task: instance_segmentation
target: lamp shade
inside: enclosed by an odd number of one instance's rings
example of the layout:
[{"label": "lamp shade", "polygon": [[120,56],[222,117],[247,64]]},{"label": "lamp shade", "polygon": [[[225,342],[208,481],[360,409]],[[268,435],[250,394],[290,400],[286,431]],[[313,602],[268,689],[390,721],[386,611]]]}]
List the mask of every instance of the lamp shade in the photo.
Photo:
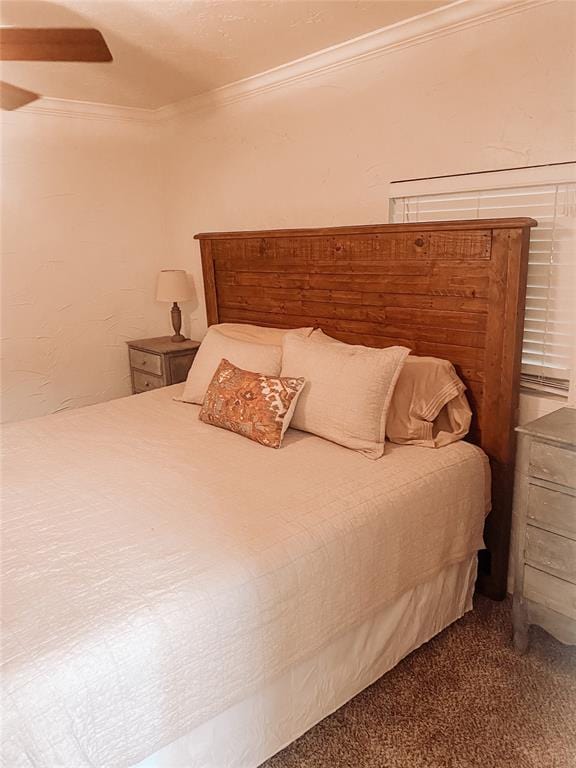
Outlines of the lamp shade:
[{"label": "lamp shade", "polygon": [[187,274],[184,270],[163,270],[158,274],[156,297],[156,301],[164,301],[171,302],[186,301],[193,298],[193,289]]}]

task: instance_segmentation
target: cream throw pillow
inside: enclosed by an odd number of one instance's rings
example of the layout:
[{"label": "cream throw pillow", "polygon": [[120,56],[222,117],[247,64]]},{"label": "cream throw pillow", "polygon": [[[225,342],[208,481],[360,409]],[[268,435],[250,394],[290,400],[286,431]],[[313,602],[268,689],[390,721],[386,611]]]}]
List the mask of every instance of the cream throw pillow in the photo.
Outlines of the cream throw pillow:
[{"label": "cream throw pillow", "polygon": [[214,327],[210,327],[199,348],[189,372],[181,399],[186,402],[202,404],[208,388],[216,371],[222,360],[226,359],[235,366],[244,370],[271,376],[279,376],[281,368],[282,346],[242,341],[225,336]]},{"label": "cream throw pillow", "polygon": [[404,347],[391,347],[380,349],[346,344],[332,339],[327,343],[316,332],[307,339],[293,333],[286,334],[283,343],[282,377],[304,377],[306,383],[296,406],[291,427],[312,433],[362,453],[375,460],[383,455],[384,449],[387,409],[402,365],[410,350]]},{"label": "cream throw pillow", "polygon": [[313,327],[304,327],[296,329],[287,329],[261,326],[249,324],[233,323],[222,323],[211,326],[227,337],[248,342],[281,346],[285,335],[290,332],[294,332],[306,337],[310,335],[313,331]]}]

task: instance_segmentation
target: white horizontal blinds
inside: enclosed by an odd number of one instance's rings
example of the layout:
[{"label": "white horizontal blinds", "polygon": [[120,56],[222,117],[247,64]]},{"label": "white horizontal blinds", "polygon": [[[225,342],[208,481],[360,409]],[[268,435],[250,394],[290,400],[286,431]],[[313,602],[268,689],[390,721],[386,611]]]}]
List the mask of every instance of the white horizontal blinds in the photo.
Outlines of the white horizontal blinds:
[{"label": "white horizontal blinds", "polygon": [[576,296],[576,184],[556,185],[550,194],[553,199],[550,211],[538,218],[539,226],[533,231],[531,239],[523,348],[523,374],[534,383],[541,383],[568,389],[570,379],[574,364],[574,342],[576,326],[574,319]]},{"label": "white horizontal blinds", "polygon": [[575,361],[574,341],[576,328],[575,316],[576,298],[576,182],[566,182],[504,188],[453,192],[442,194],[396,197],[391,200],[391,221],[396,223],[441,220],[529,216],[538,220],[538,226],[531,231],[525,325],[522,352],[522,383],[541,389],[567,390]]}]

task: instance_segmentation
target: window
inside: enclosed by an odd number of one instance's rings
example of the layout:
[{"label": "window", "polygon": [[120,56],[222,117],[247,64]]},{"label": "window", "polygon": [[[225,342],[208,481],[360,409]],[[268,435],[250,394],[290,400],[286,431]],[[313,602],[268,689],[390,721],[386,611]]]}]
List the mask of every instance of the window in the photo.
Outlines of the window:
[{"label": "window", "polygon": [[542,175],[564,175],[562,180],[547,179],[547,183],[537,183],[533,168],[531,174],[509,171],[432,180],[436,187],[445,186],[446,192],[434,191],[425,195],[426,181],[393,183],[389,220],[396,223],[441,220],[530,216],[538,221],[538,226],[532,229],[530,247],[525,321],[522,350],[522,385],[538,390],[567,394],[571,379],[575,379],[576,285],[576,182],[569,177],[575,173],[571,164],[567,167],[559,166],[552,171],[549,166]]}]

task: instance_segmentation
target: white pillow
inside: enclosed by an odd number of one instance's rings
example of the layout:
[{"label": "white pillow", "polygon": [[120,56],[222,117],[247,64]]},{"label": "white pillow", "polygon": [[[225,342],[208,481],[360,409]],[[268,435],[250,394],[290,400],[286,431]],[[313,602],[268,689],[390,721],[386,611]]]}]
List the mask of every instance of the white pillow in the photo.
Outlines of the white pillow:
[{"label": "white pillow", "polygon": [[286,329],[238,323],[223,323],[210,326],[227,337],[249,342],[281,346],[285,333],[294,332],[306,337],[314,331],[313,327],[304,327],[296,329]]},{"label": "white pillow", "polygon": [[282,350],[281,346],[243,341],[227,337],[214,328],[210,327],[199,348],[189,372],[181,399],[186,402],[202,404],[207,390],[222,359],[226,359],[238,368],[270,376],[278,376],[281,370]]},{"label": "white pillow", "polygon": [[306,383],[295,408],[291,427],[312,433],[359,452],[372,459],[380,458],[384,452],[386,416],[393,391],[404,361],[410,350],[404,347],[391,347],[380,349],[347,344],[330,339],[330,343],[324,343],[321,336],[314,334],[307,339],[292,333],[285,335],[283,346],[282,376],[306,378]]}]

